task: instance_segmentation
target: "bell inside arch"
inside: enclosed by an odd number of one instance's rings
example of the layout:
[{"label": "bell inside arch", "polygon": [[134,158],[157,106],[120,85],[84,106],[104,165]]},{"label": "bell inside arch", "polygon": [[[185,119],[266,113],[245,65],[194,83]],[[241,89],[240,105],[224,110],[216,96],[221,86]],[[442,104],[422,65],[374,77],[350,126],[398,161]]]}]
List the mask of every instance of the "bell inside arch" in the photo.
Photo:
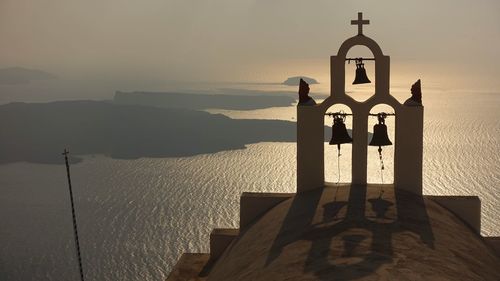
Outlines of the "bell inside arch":
[{"label": "bell inside arch", "polygon": [[389,139],[387,131],[387,127],[385,124],[385,120],[386,116],[383,114],[378,114],[378,124],[374,125],[373,135],[371,140],[369,144],[371,146],[380,146],[378,147],[392,145],[392,143]]},{"label": "bell inside arch", "polygon": [[340,145],[346,143],[352,143],[352,139],[349,135],[348,133],[344,122],[345,118],[340,115],[335,115],[334,118],[334,123],[332,127],[332,137],[329,143],[330,145],[334,145],[337,144],[339,151],[340,149]]},{"label": "bell inside arch", "polygon": [[356,69],[355,78],[352,84],[360,84],[371,83],[371,82],[368,78],[366,73],[366,69],[364,67],[364,63],[362,63],[362,60],[357,60],[356,63]]}]

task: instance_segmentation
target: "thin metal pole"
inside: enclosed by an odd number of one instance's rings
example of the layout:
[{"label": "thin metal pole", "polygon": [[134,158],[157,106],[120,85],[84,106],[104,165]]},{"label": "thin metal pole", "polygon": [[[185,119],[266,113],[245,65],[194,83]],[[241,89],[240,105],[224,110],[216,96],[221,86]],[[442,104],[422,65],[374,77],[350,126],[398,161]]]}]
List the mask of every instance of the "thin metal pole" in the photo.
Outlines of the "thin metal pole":
[{"label": "thin metal pole", "polygon": [[73,225],[77,255],[79,265],[80,281],[84,281],[84,276],[83,272],[81,255],[79,241],[75,211],[74,204],[72,188],[70,174],[70,170],[69,166],[68,157],[69,151],[66,149],[64,149],[63,156],[64,154],[66,167],[68,182],[70,195],[71,205],[72,215]]}]

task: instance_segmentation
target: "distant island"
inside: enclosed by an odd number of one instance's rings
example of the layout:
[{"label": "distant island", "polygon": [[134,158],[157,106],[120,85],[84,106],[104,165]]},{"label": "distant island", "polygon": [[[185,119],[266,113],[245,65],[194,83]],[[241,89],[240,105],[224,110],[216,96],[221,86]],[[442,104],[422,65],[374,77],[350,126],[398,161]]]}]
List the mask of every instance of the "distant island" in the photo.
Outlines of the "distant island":
[{"label": "distant island", "polygon": [[135,105],[150,106],[166,108],[180,108],[196,110],[215,109],[238,110],[252,110],[275,107],[284,107],[292,105],[296,101],[295,97],[289,95],[279,94],[268,94],[265,92],[254,91],[254,93],[250,95],[204,94],[181,93],[165,92],[123,92],[117,91],[113,100],[115,104],[128,105]]},{"label": "distant island", "polygon": [[[53,164],[61,164],[61,150],[68,147],[73,153],[72,162],[82,161],[78,156],[101,154],[117,159],[181,157],[245,148],[249,144],[264,142],[294,142],[296,138],[296,123],[288,121],[272,120],[232,119],[224,115],[189,109],[177,108],[164,108],[140,105],[117,104],[111,101],[61,101],[46,103],[13,103],[0,105],[0,126],[2,133],[0,140],[0,165],[9,163],[22,162]],[[325,142],[329,140],[330,127],[324,126]]]},{"label": "distant island", "polygon": [[21,67],[10,67],[6,68],[0,69],[0,84],[23,84],[28,83],[35,80],[43,80],[54,79],[57,77],[50,73],[40,70],[23,68]]},{"label": "distant island", "polygon": [[301,78],[306,82],[309,84],[318,84],[320,83],[316,80],[315,79],[303,76],[296,76],[294,77],[290,77],[282,83],[282,84],[290,86],[298,86]]},{"label": "distant island", "polygon": [[2,133],[0,140],[0,165],[9,163],[22,162],[53,164],[61,164],[61,150],[68,147],[73,153],[72,161],[77,162],[82,160],[79,156],[100,154],[119,159],[134,159],[144,157],[154,158],[171,157],[182,157],[244,148],[249,144],[263,142],[295,142],[295,124],[289,121],[269,120],[232,119],[224,115],[179,108],[164,108],[136,105],[122,105],[107,101],[60,101],[47,103],[13,103],[0,105],[0,126]]}]

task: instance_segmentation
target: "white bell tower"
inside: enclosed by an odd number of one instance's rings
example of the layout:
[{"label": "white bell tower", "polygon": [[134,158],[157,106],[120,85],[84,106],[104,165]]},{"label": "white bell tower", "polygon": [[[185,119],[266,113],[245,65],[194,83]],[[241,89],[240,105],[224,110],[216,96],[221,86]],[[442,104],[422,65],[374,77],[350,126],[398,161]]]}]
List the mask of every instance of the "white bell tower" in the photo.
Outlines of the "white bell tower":
[{"label": "white bell tower", "polygon": [[[394,184],[396,188],[403,189],[418,194],[422,194],[423,125],[423,106],[406,106],[397,101],[390,93],[389,75],[390,71],[390,57],[383,54],[382,50],[376,42],[363,34],[363,25],[369,24],[369,20],[363,20],[362,13],[358,13],[358,19],[350,22],[358,27],[358,34],[346,40],[341,46],[337,54],[331,57],[331,95],[320,104],[312,105],[297,105],[297,193],[323,187],[325,183],[324,178],[324,116],[328,108],[335,104],[345,104],[352,110],[353,121],[352,136],[352,185],[367,185],[367,175],[368,117],[372,108],[377,105],[384,104],[391,105],[395,112]],[[355,100],[345,93],[345,63],[347,54],[350,49],[356,45],[366,46],[374,54],[375,68],[375,93],[365,101],[361,102]]]}]

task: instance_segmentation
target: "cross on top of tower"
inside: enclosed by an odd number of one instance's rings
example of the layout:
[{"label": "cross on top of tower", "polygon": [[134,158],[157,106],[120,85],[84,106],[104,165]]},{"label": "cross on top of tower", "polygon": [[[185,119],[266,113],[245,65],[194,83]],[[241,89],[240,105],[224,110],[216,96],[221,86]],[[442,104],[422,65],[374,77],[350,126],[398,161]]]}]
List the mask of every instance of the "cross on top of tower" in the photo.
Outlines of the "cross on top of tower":
[{"label": "cross on top of tower", "polygon": [[367,25],[371,22],[368,20],[363,20],[362,16],[363,16],[362,12],[358,12],[358,19],[356,20],[351,20],[351,25],[358,25],[358,35],[363,35],[362,30],[363,32],[363,25],[365,24]]}]

